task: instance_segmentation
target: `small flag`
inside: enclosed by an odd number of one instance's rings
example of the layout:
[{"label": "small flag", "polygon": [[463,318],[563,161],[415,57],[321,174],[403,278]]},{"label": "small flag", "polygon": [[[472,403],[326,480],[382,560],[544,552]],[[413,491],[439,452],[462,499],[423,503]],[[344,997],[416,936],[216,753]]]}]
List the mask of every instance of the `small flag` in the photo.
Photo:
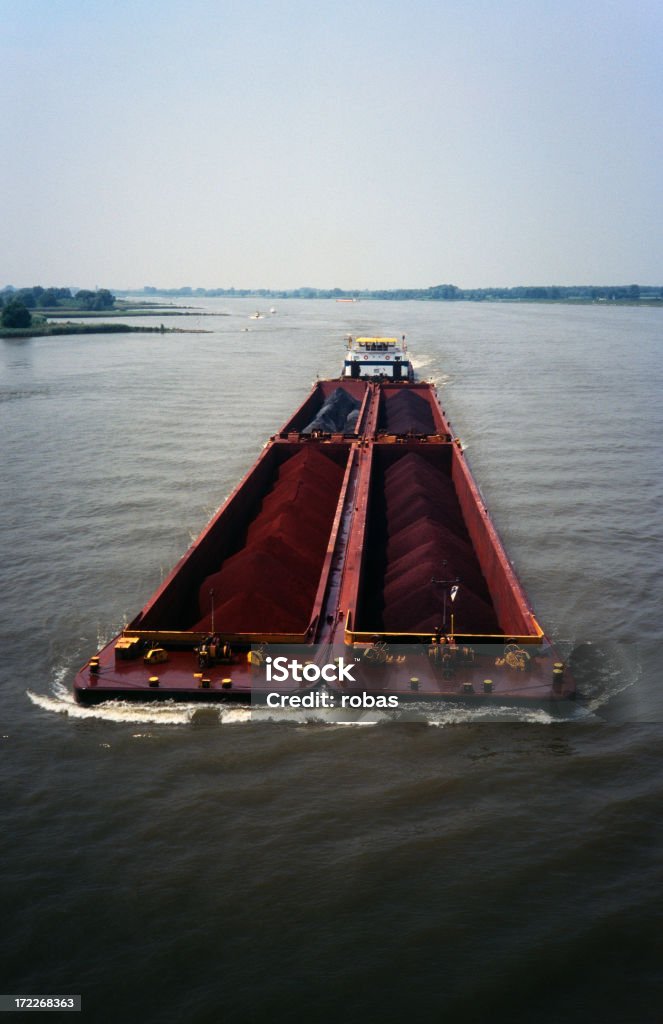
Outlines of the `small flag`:
[{"label": "small flag", "polygon": [[451,589],[450,594],[450,600],[453,602],[455,599],[459,589],[458,585],[454,585]]}]

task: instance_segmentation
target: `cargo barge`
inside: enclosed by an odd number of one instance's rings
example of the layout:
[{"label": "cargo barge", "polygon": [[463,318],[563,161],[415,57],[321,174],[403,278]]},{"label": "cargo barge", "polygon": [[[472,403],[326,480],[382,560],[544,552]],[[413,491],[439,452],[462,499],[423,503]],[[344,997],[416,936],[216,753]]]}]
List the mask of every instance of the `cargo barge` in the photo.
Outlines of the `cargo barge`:
[{"label": "cargo barge", "polygon": [[355,696],[372,706],[397,707],[400,702],[425,699],[543,705],[574,698],[574,681],[539,624],[509,560],[432,383],[415,380],[404,339],[362,338],[349,341],[341,377],[318,381],[304,402],[268,443],[248,473],[138,615],[76,674],[74,697],[84,705],[116,699],[236,700],[275,705],[275,697],[296,706],[304,695],[319,694],[321,706],[350,705]]}]

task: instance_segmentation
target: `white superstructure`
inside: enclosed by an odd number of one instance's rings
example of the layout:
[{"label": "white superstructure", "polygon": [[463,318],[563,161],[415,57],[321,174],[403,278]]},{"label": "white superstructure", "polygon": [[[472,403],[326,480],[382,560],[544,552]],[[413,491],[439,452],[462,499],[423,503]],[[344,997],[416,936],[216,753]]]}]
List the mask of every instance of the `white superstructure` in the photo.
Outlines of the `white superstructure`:
[{"label": "white superstructure", "polygon": [[347,351],[344,363],[343,376],[356,378],[375,377],[384,377],[397,380],[412,380],[414,375],[412,365],[407,355],[407,348],[404,336],[400,342],[397,338],[374,337],[362,337],[354,339],[349,337]]}]

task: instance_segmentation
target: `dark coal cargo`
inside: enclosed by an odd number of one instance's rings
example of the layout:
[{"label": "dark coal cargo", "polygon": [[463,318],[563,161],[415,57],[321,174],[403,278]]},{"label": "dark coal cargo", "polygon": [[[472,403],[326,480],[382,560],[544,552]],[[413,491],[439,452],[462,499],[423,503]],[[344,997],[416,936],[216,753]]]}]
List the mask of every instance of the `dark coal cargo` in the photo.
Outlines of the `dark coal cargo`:
[{"label": "dark coal cargo", "polygon": [[355,398],[342,388],[337,388],[326,400],[314,419],[302,430],[302,434],[311,434],[317,431],[332,433],[355,433],[360,404],[359,400]]}]

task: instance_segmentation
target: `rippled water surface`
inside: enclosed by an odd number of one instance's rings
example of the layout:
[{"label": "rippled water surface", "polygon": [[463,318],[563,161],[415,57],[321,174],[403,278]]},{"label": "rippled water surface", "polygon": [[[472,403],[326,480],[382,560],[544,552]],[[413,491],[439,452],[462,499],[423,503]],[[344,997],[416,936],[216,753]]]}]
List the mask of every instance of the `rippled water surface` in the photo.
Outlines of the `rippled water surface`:
[{"label": "rippled water surface", "polygon": [[[489,304],[278,302],[276,314],[253,321],[254,300],[205,300],[195,316],[167,318],[167,325],[200,332],[0,341],[0,418],[3,442],[3,491],[0,522],[3,831],[1,837],[4,894],[2,992],[83,993],[83,1012],[93,1021],[589,1021],[660,1022],[663,1018],[663,821],[663,681],[660,665],[663,551],[662,478],[663,313],[656,309]],[[422,724],[328,725],[297,715],[276,720],[245,710],[179,706],[78,708],[71,699],[72,676],[87,656],[137,612],[317,377],[337,374],[346,333],[407,334],[420,376],[432,377],[537,614],[567,657],[580,648],[590,669],[582,677],[582,697],[559,721],[544,711],[468,711],[454,704],[422,715]]]}]

